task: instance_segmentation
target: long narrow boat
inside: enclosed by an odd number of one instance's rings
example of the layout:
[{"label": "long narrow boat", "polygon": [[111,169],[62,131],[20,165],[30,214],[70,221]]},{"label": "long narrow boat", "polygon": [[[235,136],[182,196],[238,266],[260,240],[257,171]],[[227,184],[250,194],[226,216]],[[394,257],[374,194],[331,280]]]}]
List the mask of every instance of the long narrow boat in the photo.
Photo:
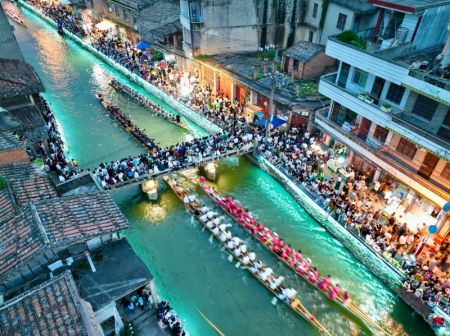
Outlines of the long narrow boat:
[{"label": "long narrow boat", "polygon": [[21,25],[26,26],[26,24],[25,19],[14,10],[8,6],[9,7],[5,7],[5,13],[13,20],[17,23]]},{"label": "long narrow boat", "polygon": [[174,115],[167,112],[160,107],[152,103],[147,99],[129,87],[121,84],[113,79],[109,85],[119,92],[131,98],[136,101],[140,105],[149,109],[154,113],[161,117],[167,121],[174,124],[187,130],[192,131],[192,128],[182,121],[179,115]]},{"label": "long narrow boat", "polygon": [[[318,281],[314,282],[310,281],[306,273],[298,272],[289,262],[289,260],[281,258],[277,253],[273,251],[273,245],[271,245],[270,241],[261,241],[252,230],[247,227],[244,222],[238,220],[238,216],[232,214],[222,203],[217,201],[224,199],[215,189],[215,188],[207,184],[201,178],[199,183],[201,187],[205,192],[219,207],[233,218],[236,223],[237,223],[246,231],[263,245],[281,261],[286,264],[289,268],[304,279],[311,285],[332,301],[335,302],[363,322],[370,326],[387,334],[389,334],[386,330],[376,323],[371,320],[355,303],[350,300],[345,300],[342,296],[338,296],[334,299],[330,298],[329,293],[325,290],[321,289],[318,284]],[[270,229],[263,226],[263,232]],[[248,218],[254,218],[250,214]],[[254,223],[257,223],[256,218]]]},{"label": "long narrow boat", "polygon": [[[152,150],[158,147],[154,140],[150,138],[126,116],[116,107],[106,101],[101,94],[97,93],[96,96],[97,99],[103,107],[122,127],[125,131],[129,133],[143,146],[150,150]],[[119,116],[113,113],[112,114],[111,108],[116,108],[119,114]],[[123,119],[118,117],[123,115]]]},{"label": "long narrow boat", "polygon": [[[331,336],[330,332],[305,308],[296,296],[290,303],[288,300],[280,298],[280,294],[274,290],[255,273],[254,273],[247,267],[247,271],[251,274],[268,290],[288,306],[296,313],[320,331],[324,335]],[[182,188],[174,183],[168,176],[164,176],[163,179],[169,186],[180,200],[193,215],[227,250],[233,257],[235,259],[242,263],[242,258],[236,256],[228,247],[226,243],[221,241],[206,224],[201,221],[198,214],[196,212],[204,205],[197,200],[193,202],[186,204],[183,202],[183,198],[189,195]]]}]

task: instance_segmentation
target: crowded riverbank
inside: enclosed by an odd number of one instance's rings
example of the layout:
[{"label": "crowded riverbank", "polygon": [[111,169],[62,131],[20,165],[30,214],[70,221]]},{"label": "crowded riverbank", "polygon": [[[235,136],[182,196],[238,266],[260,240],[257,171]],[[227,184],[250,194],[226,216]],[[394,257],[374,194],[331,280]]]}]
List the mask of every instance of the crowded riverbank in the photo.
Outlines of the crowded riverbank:
[{"label": "crowded riverbank", "polygon": [[[223,324],[227,327],[223,330],[238,331],[237,327],[231,325],[230,321],[224,319],[220,312],[225,312],[224,307],[227,307],[231,309],[238,307],[243,308],[245,307],[245,299],[250,299],[249,295],[245,294],[243,299],[237,297],[237,295],[233,295],[233,300],[237,300],[236,306],[229,302],[225,302],[226,298],[222,296],[218,296],[222,299],[214,299],[214,304],[224,304],[216,310],[209,304],[210,303],[206,297],[205,292],[209,294],[220,295],[216,292],[222,291],[223,285],[219,278],[221,273],[226,266],[218,263],[217,259],[213,256],[210,258],[206,257],[204,261],[206,262],[210,261],[212,266],[214,264],[214,272],[217,272],[219,276],[213,278],[216,280],[211,287],[203,288],[203,292],[200,288],[201,282],[194,279],[193,273],[183,267],[182,263],[195,264],[198,260],[196,261],[197,253],[190,252],[194,254],[186,258],[183,258],[179,261],[175,259],[181,256],[169,250],[169,246],[174,249],[178,248],[173,241],[167,248],[163,247],[161,252],[150,250],[146,246],[152,243],[156,247],[162,244],[155,241],[157,237],[167,244],[167,240],[162,239],[165,233],[175,234],[181,239],[176,239],[178,243],[184,246],[181,242],[184,238],[188,237],[189,242],[193,242],[198,246],[204,245],[204,239],[199,238],[197,242],[195,235],[201,234],[197,231],[193,234],[188,233],[191,228],[189,226],[184,230],[180,229],[178,224],[183,224],[189,222],[189,218],[179,214],[171,221],[167,223],[158,222],[161,226],[157,228],[151,227],[152,219],[149,218],[149,214],[155,209],[157,214],[161,214],[161,209],[172,212],[170,214],[177,214],[178,212],[177,207],[164,207],[164,202],[169,202],[167,196],[162,196],[162,206],[151,207],[135,194],[124,191],[120,191],[117,193],[125,193],[127,198],[131,195],[137,198],[133,200],[132,205],[128,204],[130,202],[124,200],[122,203],[125,209],[129,206],[133,208],[128,210],[128,215],[132,217],[137,226],[134,238],[135,246],[140,250],[141,254],[147,258],[149,265],[163,259],[163,253],[169,253],[167,254],[173,258],[169,258],[180,273],[186,275],[186,277],[197,284],[188,283],[197,295],[201,295],[198,301],[194,300],[193,302],[197,302],[201,301],[205,304],[205,302],[209,302],[206,310],[207,316],[219,324]],[[370,296],[366,293],[370,293],[374,295],[379,291],[383,292],[387,297],[386,301],[378,304],[375,308],[383,310],[391,311],[392,306],[397,306],[399,304],[391,294],[385,294],[390,292],[386,292],[386,288],[374,279],[362,266],[349,256],[347,252],[340,247],[340,249],[336,250],[336,254],[339,255],[344,254],[347,261],[343,260],[336,261],[328,260],[330,266],[337,263],[340,265],[347,265],[342,267],[348,271],[348,267],[353,270],[349,273],[361,282],[365,288],[358,299],[362,302],[371,302]],[[270,317],[273,312],[270,305],[270,299],[266,296],[262,297],[258,296],[259,299],[255,301],[255,305],[267,307],[269,308],[260,315],[251,315],[251,312],[245,311],[244,316],[235,316],[238,320],[237,325],[243,328],[245,319],[253,321],[255,330],[263,330],[263,326],[268,327],[268,325],[256,326],[260,320],[266,317]],[[220,178],[226,180],[221,183],[230,183],[227,189],[231,188],[240,193],[248,193],[247,197],[254,198],[253,202],[261,200],[266,191],[262,190],[260,185],[258,188],[258,184],[253,184],[251,188],[245,186],[245,183],[240,185],[238,181],[231,183],[232,178],[231,175],[223,174]],[[158,273],[162,275],[164,280],[167,279],[169,284],[175,288],[167,288],[169,285],[162,287],[173,297],[179,296],[182,298],[187,299],[187,297],[183,296],[181,289],[176,289],[175,279],[179,278],[179,276],[174,274],[172,275],[166,273],[170,273],[163,264],[158,264]],[[303,222],[312,221],[308,225],[312,224],[311,231],[319,231],[319,233],[324,235],[323,240],[328,241],[330,240],[337,244],[330,236],[326,235],[317,224],[313,221],[298,206],[293,209],[306,217],[302,219],[300,218],[293,219],[290,225],[290,229],[298,227],[298,221]],[[291,328],[291,322],[293,326],[300,326],[295,322],[291,321],[289,317],[285,321],[284,317],[283,310],[279,311],[277,307],[277,316],[282,319],[283,323],[279,323],[280,330],[296,330]],[[194,316],[188,307],[184,304],[180,315],[186,316],[190,319],[192,316],[192,321],[196,321],[207,330],[208,326],[204,325],[203,322],[199,322],[199,318]],[[242,284],[240,279],[233,281],[231,286],[225,286],[225,288],[237,294],[237,293],[242,292]],[[239,171],[240,178],[247,178],[251,184],[251,174],[259,174],[253,170],[247,170],[243,167],[239,167],[243,169],[233,171],[236,173]],[[397,313],[394,313],[395,319],[402,321],[406,326],[406,317],[409,314],[405,307],[400,304],[400,308],[396,308],[401,312],[400,315],[404,314],[402,319]],[[273,188],[279,192],[279,188],[272,182],[267,182],[268,177],[258,175],[262,184],[269,188]],[[262,216],[272,216],[274,215],[269,209],[280,209],[273,203],[270,204],[266,203],[265,205],[269,210]],[[339,276],[348,279],[343,282],[353,282],[350,275],[340,274]],[[288,199],[284,199],[283,206],[287,204],[294,206]],[[376,290],[368,289],[375,280],[376,286]],[[347,330],[345,329],[341,331],[337,330],[336,334],[344,334]],[[230,268],[230,277],[234,274],[235,270]],[[150,233],[156,234],[155,238],[148,237]],[[195,268],[194,270],[203,271],[205,270],[200,266],[199,268]],[[234,158],[231,162],[230,167],[232,168],[235,161]],[[80,156],[81,160],[86,161],[86,157]],[[206,249],[211,254],[215,252],[210,249]],[[96,156],[90,156],[91,161],[96,158]],[[301,245],[309,244],[305,240]],[[254,208],[263,206],[260,203]],[[132,214],[135,210],[139,215]],[[199,252],[206,250],[202,247]],[[413,332],[414,331],[408,329],[408,333]],[[249,285],[245,286],[250,286],[249,290],[254,289]],[[141,214],[144,218],[138,218]],[[279,210],[284,214],[287,212]],[[188,245],[184,247],[188,250]],[[318,260],[322,260],[322,255]],[[211,310],[216,311],[211,314]],[[391,325],[396,325],[393,321]],[[202,311],[206,311],[205,310],[202,306]],[[223,277],[227,279],[228,275]],[[289,233],[285,233],[284,235],[291,234]],[[69,143],[69,147],[73,144]],[[248,181],[240,181],[244,183]],[[192,295],[188,295],[189,299]],[[185,311],[187,315],[183,315]],[[421,330],[419,326],[417,330]],[[145,237],[146,241],[142,238]],[[178,225],[177,229],[175,225]],[[320,241],[319,237],[317,241]],[[394,329],[399,327],[393,327]]]}]

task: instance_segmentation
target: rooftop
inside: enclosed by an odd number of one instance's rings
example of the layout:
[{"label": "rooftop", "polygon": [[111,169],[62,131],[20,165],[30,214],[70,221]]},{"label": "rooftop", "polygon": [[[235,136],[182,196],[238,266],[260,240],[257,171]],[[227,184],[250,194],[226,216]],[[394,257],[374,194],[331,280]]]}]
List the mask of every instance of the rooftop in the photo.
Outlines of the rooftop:
[{"label": "rooftop", "polygon": [[108,193],[103,192],[92,192],[60,197],[39,202],[35,204],[38,215],[47,235],[48,240],[53,244],[75,240],[78,241],[82,240],[86,241],[94,237],[122,231],[128,229],[128,222]]},{"label": "rooftop", "polygon": [[36,202],[47,199],[57,197],[57,193],[52,183],[47,175],[29,162],[19,162],[2,165],[0,165],[0,175],[5,176],[7,180],[7,183],[15,198],[19,206],[24,205],[30,202]]},{"label": "rooftop", "polygon": [[378,10],[370,3],[370,0],[331,0],[332,3],[335,3],[343,7],[348,8],[360,14],[367,14],[374,13]]},{"label": "rooftop", "polygon": [[18,149],[25,148],[25,144],[18,139],[12,132],[2,131],[0,131],[0,152],[7,151],[13,151]]},{"label": "rooftop", "polygon": [[69,246],[79,242],[84,242],[96,237],[122,231],[128,228],[128,222],[110,197],[105,191],[94,193],[66,196],[42,201],[34,204],[30,204],[20,209],[15,216],[1,223],[0,240],[0,276],[11,270],[40,256],[48,248],[59,246]]},{"label": "rooftop", "polygon": [[12,196],[9,191],[7,187],[0,189],[0,222],[7,219],[8,218],[14,213],[15,209],[15,204]]},{"label": "rooftop", "polygon": [[412,13],[429,8],[436,7],[445,6],[450,4],[450,0],[402,0],[400,4],[398,1],[378,0],[368,0],[369,4],[375,6],[393,9],[404,12],[408,13]]},{"label": "rooftop", "polygon": [[284,54],[288,56],[303,62],[306,63],[312,59],[315,56],[320,53],[325,51],[325,46],[318,44],[305,41],[300,41],[284,51]]},{"label": "rooftop", "polygon": [[44,91],[44,87],[37,74],[34,70],[32,66],[25,62],[20,60],[0,58],[0,99],[3,99],[42,92]]},{"label": "rooftop", "polygon": [[90,269],[89,265],[76,265],[72,269],[81,297],[90,303],[95,311],[112,302],[117,300],[148,283],[153,277],[149,270],[133,250],[126,239],[122,239],[106,246],[92,258],[97,272],[86,271],[86,269]]},{"label": "rooftop", "polygon": [[69,335],[74,336],[83,335],[88,335],[89,327],[86,328],[83,317],[85,313],[84,303],[81,300],[70,272],[65,272],[39,285],[0,305],[0,334],[9,336],[18,335]]},{"label": "rooftop", "polygon": [[180,14],[180,2],[176,0],[157,0],[151,4],[144,6],[140,12],[137,21],[138,30],[142,39],[142,40],[153,43],[156,42],[163,42],[165,37],[176,32],[181,31]]},{"label": "rooftop", "polygon": [[6,7],[8,3],[3,1],[0,5],[0,32],[2,32],[0,42],[0,58],[4,57],[18,59],[23,61],[23,56],[16,39],[14,35],[12,26],[9,22],[8,18],[2,6]]},{"label": "rooftop", "polygon": [[[262,59],[261,54],[257,53],[240,53],[236,54],[226,54],[209,56],[199,61],[214,67],[240,81],[245,85],[262,94],[269,98],[273,80],[270,75],[272,68],[273,61],[269,59]],[[298,90],[299,82],[282,73],[277,73],[277,83],[283,82],[283,87],[278,87],[275,91],[275,100],[287,106],[300,104],[305,108],[310,107],[313,109],[322,107],[321,96],[312,97],[312,99],[301,97]]]}]

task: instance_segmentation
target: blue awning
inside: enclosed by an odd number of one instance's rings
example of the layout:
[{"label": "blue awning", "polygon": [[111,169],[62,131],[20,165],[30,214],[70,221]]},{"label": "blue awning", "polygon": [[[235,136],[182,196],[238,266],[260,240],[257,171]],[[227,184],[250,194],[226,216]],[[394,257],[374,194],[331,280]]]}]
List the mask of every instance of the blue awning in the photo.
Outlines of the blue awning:
[{"label": "blue awning", "polygon": [[259,119],[264,118],[264,113],[262,112],[258,112],[254,115]]},{"label": "blue awning", "polygon": [[137,49],[144,50],[152,47],[151,46],[148,42],[143,41],[141,41],[135,46]]},{"label": "blue awning", "polygon": [[[272,122],[272,128],[276,128],[282,125],[287,122],[286,120],[279,118],[275,116],[272,119],[271,124]],[[265,118],[263,119],[258,121],[258,124],[265,126],[267,121],[267,118]]]}]

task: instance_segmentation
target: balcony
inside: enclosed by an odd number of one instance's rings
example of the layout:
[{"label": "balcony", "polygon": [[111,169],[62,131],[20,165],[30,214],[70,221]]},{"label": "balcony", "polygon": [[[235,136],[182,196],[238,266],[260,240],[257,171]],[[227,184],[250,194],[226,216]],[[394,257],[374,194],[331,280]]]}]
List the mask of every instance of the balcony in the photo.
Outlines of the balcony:
[{"label": "balcony", "polygon": [[436,204],[442,206],[450,199],[450,191],[447,186],[443,186],[434,181],[423,178],[417,174],[417,170],[407,164],[387,151],[383,151],[381,142],[369,137],[356,134],[346,127],[340,126],[331,120],[326,115],[326,111],[316,111],[315,118],[315,123],[324,131],[340,142],[369,160],[416,191]]},{"label": "balcony", "polygon": [[376,100],[370,97],[365,98],[342,87],[336,84],[335,85],[337,73],[332,73],[321,77],[319,88],[319,92],[329,98],[345,107],[385,128],[386,128],[404,137],[440,157],[450,161],[450,144],[446,141],[416,126],[402,118],[403,111],[392,107],[390,112],[383,111],[383,105],[388,103],[380,99]]},{"label": "balcony", "polygon": [[411,52],[411,43],[405,43],[388,47],[367,41],[370,34],[365,31],[360,33],[363,42],[354,43],[350,42],[344,42],[339,39],[338,35],[329,37],[326,47],[326,54],[341,61],[357,67],[374,75],[385,79],[398,85],[402,85],[445,104],[450,103],[450,81],[427,73],[428,68],[422,71],[413,69],[421,66],[426,59],[430,65],[438,52],[442,51],[442,46],[436,48],[430,51],[426,51],[415,54]]}]

